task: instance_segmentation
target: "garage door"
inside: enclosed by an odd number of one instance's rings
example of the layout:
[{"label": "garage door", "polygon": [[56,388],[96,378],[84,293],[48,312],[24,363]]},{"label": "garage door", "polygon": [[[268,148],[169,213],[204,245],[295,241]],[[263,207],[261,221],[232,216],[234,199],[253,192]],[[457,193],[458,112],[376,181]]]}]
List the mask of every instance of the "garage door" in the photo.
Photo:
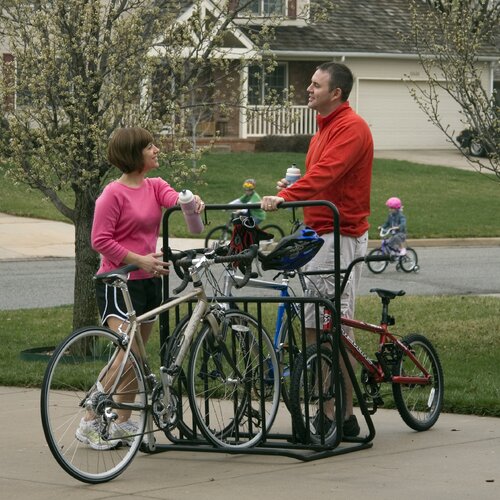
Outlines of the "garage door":
[{"label": "garage door", "polygon": [[[429,122],[427,117],[410,95],[408,89],[405,84],[399,81],[381,80],[359,80],[357,112],[369,123],[373,136],[376,149],[447,149],[453,147],[447,142],[443,133],[435,126]],[[440,115],[445,123],[450,123],[452,128],[458,132],[464,128],[460,123],[460,117],[457,106],[448,95],[442,95],[440,99]]]}]

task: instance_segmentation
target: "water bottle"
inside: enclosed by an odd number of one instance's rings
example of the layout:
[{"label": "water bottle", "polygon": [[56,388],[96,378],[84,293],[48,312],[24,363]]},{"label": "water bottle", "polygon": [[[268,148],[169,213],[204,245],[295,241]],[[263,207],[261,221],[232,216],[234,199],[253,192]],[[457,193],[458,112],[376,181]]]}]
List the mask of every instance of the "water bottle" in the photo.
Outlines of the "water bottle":
[{"label": "water bottle", "polygon": [[184,189],[180,192],[179,197],[179,202],[189,231],[194,234],[198,234],[203,231],[204,227],[200,214],[196,212],[196,202],[193,193],[189,190]]},{"label": "water bottle", "polygon": [[295,163],[294,163],[287,169],[286,173],[285,178],[288,182],[288,186],[292,185],[295,182],[301,177],[301,173],[299,167],[298,169]]}]

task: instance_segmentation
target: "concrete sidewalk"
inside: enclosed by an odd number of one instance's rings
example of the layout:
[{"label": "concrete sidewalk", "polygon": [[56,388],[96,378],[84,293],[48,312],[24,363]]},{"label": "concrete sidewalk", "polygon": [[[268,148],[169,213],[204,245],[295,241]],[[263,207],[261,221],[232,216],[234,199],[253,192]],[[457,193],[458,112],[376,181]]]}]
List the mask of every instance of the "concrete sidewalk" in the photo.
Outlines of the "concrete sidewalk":
[{"label": "concrete sidewalk", "polygon": [[[380,410],[372,417],[377,432],[371,448],[309,462],[305,462],[277,455],[233,455],[218,453],[170,451],[154,455],[138,454],[129,468],[115,480],[101,485],[84,485],[66,474],[55,461],[45,441],[41,427],[39,407],[40,390],[0,387],[2,446],[0,450],[0,486],[3,498],[21,500],[52,500],[56,498],[74,498],[79,500],[110,499],[129,497],[136,499],[237,499],[341,499],[345,500],[365,498],[385,500],[398,498],[413,499],[473,499],[490,500],[500,498],[500,419],[457,415],[443,414],[431,431],[415,433],[405,425],[396,411]],[[286,432],[290,422],[287,411],[282,407],[273,428]],[[158,441],[163,443],[161,435],[157,434]]]},{"label": "concrete sidewalk", "polygon": [[[52,258],[75,258],[75,241],[74,226],[68,223],[8,215],[0,212],[0,260],[26,260],[51,257]],[[170,246],[178,250],[203,247],[203,239],[196,239],[187,238],[183,239],[174,239],[170,241]],[[158,248],[161,248],[161,239],[158,244]]]},{"label": "concrete sidewalk", "polygon": [[[13,216],[0,212],[0,260],[27,260],[43,258],[75,258],[74,242],[75,241],[73,225],[61,222]],[[463,238],[456,239],[408,240],[408,244],[413,247],[424,246],[500,246],[500,238]],[[195,238],[172,238],[169,242],[171,247],[176,250],[183,250],[203,247],[203,239]],[[374,246],[378,244],[378,240],[374,240],[369,245]],[[161,238],[158,243],[158,249],[162,246]]]}]

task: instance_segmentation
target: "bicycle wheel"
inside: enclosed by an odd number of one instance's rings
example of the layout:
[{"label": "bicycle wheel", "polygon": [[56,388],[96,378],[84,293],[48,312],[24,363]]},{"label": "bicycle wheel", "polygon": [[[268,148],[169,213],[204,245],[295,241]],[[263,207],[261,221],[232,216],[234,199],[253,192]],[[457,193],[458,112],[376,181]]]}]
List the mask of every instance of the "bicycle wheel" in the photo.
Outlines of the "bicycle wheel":
[{"label": "bicycle wheel", "polygon": [[407,273],[414,271],[418,268],[418,258],[416,252],[411,248],[407,248],[405,255],[399,257],[399,264],[402,270]]},{"label": "bicycle wheel", "polygon": [[[295,431],[299,439],[306,444],[311,443],[316,445],[333,446],[338,437],[337,428],[335,418],[327,418],[325,412],[335,415],[336,403],[336,396],[341,398],[340,404],[344,415],[345,399],[345,388],[343,378],[340,371],[337,376],[341,394],[336,394],[335,389],[332,355],[332,351],[323,345],[319,351],[316,344],[307,347],[305,353],[297,356],[292,375],[290,390],[290,401],[291,413]],[[323,415],[320,411],[320,380],[322,386],[321,395],[323,402]]]},{"label": "bicycle wheel", "polygon": [[[170,441],[175,442],[184,438],[191,439],[195,438],[196,432],[194,424],[194,419],[189,402],[187,377],[189,364],[189,355],[186,355],[177,378],[177,381],[173,388],[175,392],[175,401],[177,406],[174,410],[175,416],[175,422],[170,422],[164,429],[165,434]],[[165,358],[163,364],[167,369],[177,355],[180,348],[184,341],[184,332],[191,315],[186,315],[181,319],[168,339],[165,351]]]},{"label": "bicycle wheel", "polygon": [[[369,269],[372,273],[378,274],[383,272],[386,268],[388,265],[388,261],[371,261],[367,260],[367,265]],[[384,254],[381,248],[376,248],[368,253],[368,257],[373,256],[383,256]]]},{"label": "bicycle wheel", "polygon": [[259,443],[273,423],[279,404],[279,369],[271,340],[253,317],[245,313],[236,311],[227,311],[221,320],[218,335],[207,324],[194,344],[190,362],[188,380],[190,402],[199,427],[206,439],[219,447],[235,449],[249,448]]},{"label": "bicycle wheel", "polygon": [[279,333],[276,353],[281,375],[281,393],[283,401],[290,411],[290,382],[297,356],[301,352],[302,346],[302,333],[301,324],[300,305],[289,304],[283,317]]},{"label": "bicycle wheel", "polygon": [[205,248],[213,248],[215,244],[215,246],[222,246],[229,242],[231,238],[232,232],[231,227],[224,225],[220,225],[212,229],[207,235],[205,239]]},{"label": "bicycle wheel", "polygon": [[284,237],[284,231],[278,225],[272,224],[268,224],[263,226],[262,225],[261,229],[266,232],[273,234],[274,238],[275,241],[279,241],[280,239]]},{"label": "bicycle wheel", "polygon": [[[419,334],[412,334],[402,340],[408,346],[418,361],[432,376],[431,382],[427,384],[405,384],[393,383],[392,388],[396,406],[404,422],[411,428],[417,431],[425,431],[434,425],[438,418],[442,409],[444,384],[442,367],[435,348],[427,338]],[[421,371],[407,355],[403,354],[395,368],[394,375],[418,377],[423,376]]]},{"label": "bicycle wheel", "polygon": [[[131,462],[140,446],[145,427],[147,398],[144,378],[138,359],[131,351],[126,362],[118,392],[108,392],[105,387],[115,381],[116,374],[110,373],[114,368],[113,362],[124,353],[120,337],[115,333],[105,328],[94,327],[77,330],[58,346],[47,366],[41,390],[41,419],[46,440],[53,455],[62,468],[76,479],[89,483],[102,483],[117,477]],[[135,433],[122,440],[116,439],[116,424],[111,422],[116,415],[118,401],[130,403],[131,414],[130,419],[137,427]]]}]

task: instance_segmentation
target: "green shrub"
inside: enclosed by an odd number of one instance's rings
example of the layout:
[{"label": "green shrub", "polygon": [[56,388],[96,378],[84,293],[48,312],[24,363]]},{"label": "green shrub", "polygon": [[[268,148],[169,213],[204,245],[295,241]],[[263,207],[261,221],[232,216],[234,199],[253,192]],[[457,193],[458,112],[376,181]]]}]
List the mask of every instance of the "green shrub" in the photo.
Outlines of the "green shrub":
[{"label": "green shrub", "polygon": [[289,152],[306,153],[312,136],[310,135],[304,135],[282,136],[270,135],[258,139],[255,144],[255,152]]}]

